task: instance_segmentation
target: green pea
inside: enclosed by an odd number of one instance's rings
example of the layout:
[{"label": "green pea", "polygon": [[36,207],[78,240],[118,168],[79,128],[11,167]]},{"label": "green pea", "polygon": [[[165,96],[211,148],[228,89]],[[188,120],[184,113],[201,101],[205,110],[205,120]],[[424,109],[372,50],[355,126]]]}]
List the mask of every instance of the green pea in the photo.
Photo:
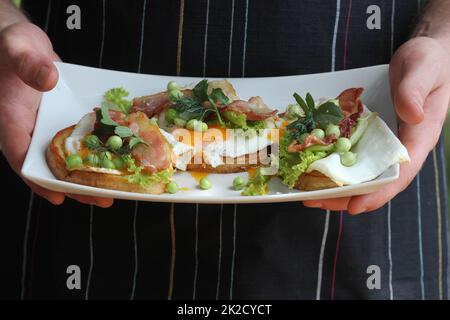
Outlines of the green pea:
[{"label": "green pea", "polygon": [[311,134],[312,134],[317,137],[317,138],[322,139],[325,137],[325,133],[322,129],[318,128],[311,130]]},{"label": "green pea", "polygon": [[176,110],[171,108],[169,108],[166,113],[165,116],[165,120],[169,123],[174,123],[175,117],[176,119],[178,115]]},{"label": "green pea", "polygon": [[112,160],[112,161],[114,165],[114,166],[117,170],[121,170],[125,168],[125,164],[124,160],[120,157],[117,157]]},{"label": "green pea", "polygon": [[93,153],[89,153],[85,158],[84,161],[87,165],[91,166],[96,167],[98,166],[100,161],[98,155],[97,155]]},{"label": "green pea", "polygon": [[208,130],[208,126],[205,122],[201,122],[201,131],[204,132],[207,130]]},{"label": "green pea", "polygon": [[123,142],[121,138],[119,136],[113,135],[114,136],[110,136],[107,141],[106,144],[107,147],[113,150],[117,150],[121,148],[123,144]]},{"label": "green pea", "polygon": [[245,186],[245,182],[243,178],[241,177],[236,177],[233,181],[233,189],[237,191],[242,190]]},{"label": "green pea", "polygon": [[69,155],[66,159],[66,166],[69,170],[73,170],[78,168],[82,166],[83,161],[81,157],[77,154],[72,154],[74,155]]},{"label": "green pea", "polygon": [[344,153],[350,150],[351,148],[351,143],[349,139],[344,137],[339,137],[341,138],[338,138],[335,144],[335,148],[336,152],[340,153]]},{"label": "green pea", "polygon": [[300,117],[302,113],[301,107],[297,104],[293,104],[289,105],[286,112],[286,116],[290,119],[294,119]]},{"label": "green pea", "polygon": [[198,127],[198,125],[199,121],[195,119],[192,119],[188,121],[186,125],[186,128],[190,130],[196,130],[194,129]]},{"label": "green pea", "polygon": [[342,165],[348,167],[352,166],[356,163],[357,159],[357,154],[349,151],[347,151],[340,156],[340,160]]},{"label": "green pea", "polygon": [[112,160],[112,156],[110,152],[107,151],[103,151],[99,153],[99,158],[101,161],[105,159]]},{"label": "green pea", "polygon": [[326,136],[333,136],[333,135],[338,138],[340,135],[340,130],[339,126],[331,124],[326,128]]},{"label": "green pea", "polygon": [[210,189],[212,186],[211,182],[210,181],[207,177],[203,177],[200,181],[199,184],[200,188],[204,190]]},{"label": "green pea", "polygon": [[174,181],[170,181],[166,186],[166,191],[169,193],[173,194],[178,192],[179,191],[179,187],[177,183]]},{"label": "green pea", "polygon": [[101,142],[99,138],[95,135],[89,135],[84,138],[84,145],[89,149],[96,149],[100,147],[101,146]]},{"label": "green pea", "polygon": [[170,91],[179,90],[179,86],[178,86],[177,82],[173,81],[170,81],[167,85],[167,90]]},{"label": "green pea", "polygon": [[184,127],[186,125],[186,121],[183,119],[179,118],[175,118],[174,120],[174,124],[179,127]]},{"label": "green pea", "polygon": [[175,89],[170,91],[169,92],[169,99],[171,100],[175,100],[179,99],[183,97],[183,93],[179,89]]},{"label": "green pea", "polygon": [[101,160],[101,165],[103,168],[110,169],[116,169],[116,168],[113,161],[105,158]]}]

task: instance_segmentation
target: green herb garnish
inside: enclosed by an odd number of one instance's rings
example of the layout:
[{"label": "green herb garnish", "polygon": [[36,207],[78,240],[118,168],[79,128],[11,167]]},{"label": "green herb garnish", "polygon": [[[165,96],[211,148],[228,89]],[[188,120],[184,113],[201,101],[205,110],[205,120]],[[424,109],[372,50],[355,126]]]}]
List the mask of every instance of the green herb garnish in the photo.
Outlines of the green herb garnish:
[{"label": "green herb garnish", "polygon": [[[181,96],[176,96],[171,98],[172,106],[178,113],[178,117],[186,121],[194,119],[202,121],[208,114],[214,113],[219,124],[224,125],[224,122],[216,104],[225,105],[229,103],[229,99],[224,93],[222,89],[218,88],[213,89],[209,95],[208,92],[208,80],[204,79],[198,83],[192,90],[193,94],[193,97]],[[205,101],[210,104],[209,108],[204,106]]]},{"label": "green herb garnish", "polygon": [[294,97],[298,104],[303,110],[305,115],[296,120],[288,125],[287,129],[289,133],[295,140],[300,141],[302,135],[309,132],[317,127],[325,129],[331,124],[337,125],[342,120],[343,116],[342,112],[339,106],[332,101],[327,101],[316,108],[315,105],[314,100],[311,95],[307,93],[305,101],[301,96],[294,92]]}]

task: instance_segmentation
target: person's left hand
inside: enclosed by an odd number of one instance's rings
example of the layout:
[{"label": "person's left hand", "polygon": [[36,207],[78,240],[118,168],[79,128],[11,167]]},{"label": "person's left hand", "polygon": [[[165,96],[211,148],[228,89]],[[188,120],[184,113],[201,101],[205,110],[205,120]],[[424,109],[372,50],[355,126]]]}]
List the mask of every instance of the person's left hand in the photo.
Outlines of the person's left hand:
[{"label": "person's left hand", "polygon": [[449,104],[450,92],[450,51],[438,40],[426,37],[418,37],[410,40],[400,47],[392,58],[390,65],[390,74],[391,94],[399,120],[399,138],[408,150],[411,162],[401,165],[399,179],[378,191],[370,194],[343,198],[320,200],[304,201],[304,206],[327,209],[335,211],[346,210],[353,215],[368,211],[372,211],[380,208],[408,186],[417,174],[428,155],[438,142],[444,121],[446,117]]}]

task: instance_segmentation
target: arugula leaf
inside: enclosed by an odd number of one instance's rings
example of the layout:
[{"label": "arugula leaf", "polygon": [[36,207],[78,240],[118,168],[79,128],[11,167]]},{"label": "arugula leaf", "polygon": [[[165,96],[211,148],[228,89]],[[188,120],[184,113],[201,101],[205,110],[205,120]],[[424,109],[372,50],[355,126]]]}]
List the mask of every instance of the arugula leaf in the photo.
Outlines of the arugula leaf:
[{"label": "arugula leaf", "polygon": [[315,107],[315,103],[313,98],[310,93],[307,93],[306,96],[306,102],[309,109],[312,113],[314,113],[316,109]]},{"label": "arugula leaf", "polygon": [[142,138],[137,136],[133,136],[130,140],[128,144],[128,145],[130,149],[133,149],[133,147],[139,144],[144,144],[148,146],[148,145]]},{"label": "arugula leaf", "polygon": [[105,102],[104,101],[101,105],[101,117],[102,115],[101,123],[112,126],[118,126],[118,125],[115,121],[111,119],[109,112],[109,105]]},{"label": "arugula leaf", "polygon": [[213,89],[210,95],[209,95],[212,100],[216,103],[220,103],[220,104],[224,105],[228,104],[229,100],[227,96],[223,93],[222,89],[218,88],[214,88],[216,89]]},{"label": "arugula leaf", "polygon": [[[176,97],[171,100],[173,108],[177,110],[179,117],[186,121],[193,119],[202,120],[210,113],[215,113],[220,124],[224,124],[222,118],[216,104],[219,103],[223,105],[229,103],[229,99],[219,87],[212,90],[211,94],[208,95],[208,80],[205,79],[196,84],[196,85],[193,89],[193,97],[188,97],[184,96]],[[202,104],[207,101],[212,106],[209,108],[205,108]]]},{"label": "arugula leaf", "polygon": [[182,119],[188,121],[192,119],[200,119],[204,117],[205,109],[198,101],[191,97],[180,97],[173,100],[174,105],[171,106],[177,110],[178,116]]},{"label": "arugula leaf", "polygon": [[122,138],[130,137],[134,135],[134,134],[130,128],[123,126],[117,126],[116,128],[115,126],[114,133],[117,135]]},{"label": "arugula leaf", "polygon": [[311,113],[311,111],[308,106],[306,102],[301,97],[301,96],[296,93],[293,94],[295,95],[293,95],[296,101],[303,110],[305,114],[306,115],[312,114]]},{"label": "arugula leaf", "polygon": [[93,132],[94,135],[100,136],[112,134],[114,132],[115,126],[111,125],[107,125],[102,123],[102,113],[101,109],[97,109],[99,110],[96,110],[96,122],[97,124]]},{"label": "arugula leaf", "polygon": [[209,80],[205,79],[201,81],[193,88],[193,94],[196,99],[201,103],[205,101],[208,101],[208,92],[207,94],[208,88],[208,81]]},{"label": "arugula leaf", "polygon": [[106,101],[109,103],[111,108],[115,109],[124,113],[127,114],[130,112],[132,105],[131,101],[130,101],[124,98],[129,96],[129,94],[124,88],[120,87],[121,88],[114,88],[107,91],[104,96]]},{"label": "arugula leaf", "polygon": [[314,120],[320,128],[325,129],[331,124],[337,125],[344,117],[342,112],[339,106],[337,106],[334,102],[329,101],[324,103],[317,108],[314,113]]}]

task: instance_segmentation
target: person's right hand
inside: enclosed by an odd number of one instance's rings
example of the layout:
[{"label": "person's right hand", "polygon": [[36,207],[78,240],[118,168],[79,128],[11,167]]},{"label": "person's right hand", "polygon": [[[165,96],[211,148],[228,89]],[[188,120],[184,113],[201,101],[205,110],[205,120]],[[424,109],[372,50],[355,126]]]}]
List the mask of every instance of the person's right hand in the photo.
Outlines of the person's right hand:
[{"label": "person's right hand", "polygon": [[[19,175],[30,143],[42,92],[50,90],[56,85],[58,78],[58,73],[53,61],[59,60],[58,56],[54,53],[52,45],[46,34],[36,26],[27,22],[20,22],[0,30],[0,145],[5,156],[13,170]],[[36,193],[56,205],[63,203],[66,194],[47,190],[24,179],[25,183]],[[97,205],[101,207],[108,207],[112,205],[113,200],[108,198],[98,198],[75,195],[66,195],[83,203]]]}]

